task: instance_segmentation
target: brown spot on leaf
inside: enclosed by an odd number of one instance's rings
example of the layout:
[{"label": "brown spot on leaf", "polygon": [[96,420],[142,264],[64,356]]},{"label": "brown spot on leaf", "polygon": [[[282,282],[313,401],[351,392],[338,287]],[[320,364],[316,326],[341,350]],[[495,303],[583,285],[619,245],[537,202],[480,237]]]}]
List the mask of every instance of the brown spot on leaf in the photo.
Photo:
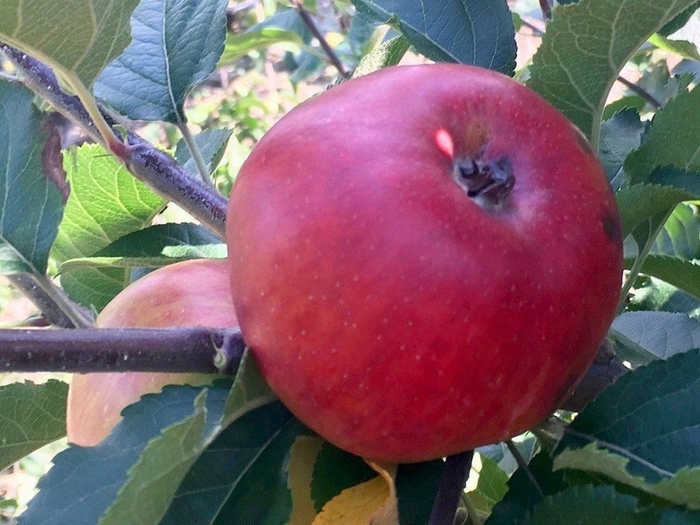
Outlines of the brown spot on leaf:
[{"label": "brown spot on leaf", "polygon": [[54,119],[50,117],[44,121],[42,127],[48,134],[46,141],[42,150],[42,171],[48,180],[55,184],[61,195],[62,201],[65,204],[70,193],[70,186],[67,180],[67,176],[63,166],[63,158],[61,146],[61,136],[59,128]]}]

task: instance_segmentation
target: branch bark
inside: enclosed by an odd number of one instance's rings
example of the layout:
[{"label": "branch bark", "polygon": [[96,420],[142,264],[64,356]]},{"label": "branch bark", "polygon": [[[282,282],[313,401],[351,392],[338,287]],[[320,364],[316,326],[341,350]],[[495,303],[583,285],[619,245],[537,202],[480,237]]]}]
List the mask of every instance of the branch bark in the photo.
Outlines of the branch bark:
[{"label": "branch bark", "polygon": [[245,344],[238,328],[225,330],[199,327],[163,328],[106,328],[54,330],[0,330],[0,371],[25,372],[135,372],[214,373],[235,374],[245,349]]},{"label": "branch bark", "polygon": [[473,458],[474,452],[475,451],[471,450],[447,457],[445,461],[438,491],[433,506],[429,520],[428,525],[453,525],[455,518],[459,501],[467,482]]},{"label": "branch bark", "polygon": [[[227,199],[213,188],[207,186],[179,166],[172,157],[156,149],[149,143],[132,132],[128,132],[124,144],[106,144],[79,99],[64,92],[52,70],[40,61],[4,43],[0,43],[0,49],[19,72],[23,83],[34,92],[43,98],[64,116],[82,128],[92,140],[100,144],[122,161],[134,176],[148,185],[155,191],[169,201],[175,202],[202,223],[223,237],[225,233],[225,220],[227,209]],[[112,125],[111,119],[106,115],[106,120]],[[115,134],[119,135],[118,131],[114,129]]]}]

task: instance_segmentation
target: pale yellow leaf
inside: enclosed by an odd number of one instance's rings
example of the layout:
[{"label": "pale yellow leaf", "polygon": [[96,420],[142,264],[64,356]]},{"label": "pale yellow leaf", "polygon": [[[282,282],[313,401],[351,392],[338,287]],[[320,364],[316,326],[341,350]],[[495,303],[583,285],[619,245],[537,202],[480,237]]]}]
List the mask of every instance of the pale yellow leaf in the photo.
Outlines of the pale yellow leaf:
[{"label": "pale yellow leaf", "polygon": [[311,525],[399,525],[397,501],[394,482],[396,465],[386,466],[367,461],[369,465],[380,474],[378,477],[345,490],[326,504]]},{"label": "pale yellow leaf", "polygon": [[311,484],[316,458],[322,447],[324,442],[322,438],[307,436],[299,436],[291,448],[290,459],[287,469],[288,475],[288,487],[291,493],[292,501],[292,512],[288,525],[308,525],[313,522],[316,512],[311,494]]}]

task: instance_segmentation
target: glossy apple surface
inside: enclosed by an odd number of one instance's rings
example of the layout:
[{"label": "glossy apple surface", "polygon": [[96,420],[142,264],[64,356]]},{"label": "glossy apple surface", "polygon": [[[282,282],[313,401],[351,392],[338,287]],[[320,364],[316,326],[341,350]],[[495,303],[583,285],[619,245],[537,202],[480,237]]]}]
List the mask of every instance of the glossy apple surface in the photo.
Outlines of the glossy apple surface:
[{"label": "glossy apple surface", "polygon": [[613,318],[619,293],[622,268],[620,225],[616,204],[603,171],[586,139],[558,111],[528,89],[503,75],[472,67],[442,64],[390,68],[341,84],[295,108],[265,135],[243,166],[232,190],[227,227],[232,292],[243,334],[273,390],[301,420],[336,445],[361,456],[399,462],[422,461],[506,439],[533,426],[550,415],[587,369]]},{"label": "glossy apple surface", "polygon": [[[192,260],[170,265],[152,272],[128,286],[107,305],[98,316],[96,321],[97,327],[157,327],[202,326],[221,328],[236,326],[237,322],[229,289],[228,266],[224,260]],[[121,411],[145,394],[159,392],[166,384],[183,384],[200,385],[210,383],[217,375],[201,374],[146,373],[94,373],[74,375],[69,388],[67,415],[67,433],[69,442],[84,446],[96,445],[105,438],[119,421]]]}]

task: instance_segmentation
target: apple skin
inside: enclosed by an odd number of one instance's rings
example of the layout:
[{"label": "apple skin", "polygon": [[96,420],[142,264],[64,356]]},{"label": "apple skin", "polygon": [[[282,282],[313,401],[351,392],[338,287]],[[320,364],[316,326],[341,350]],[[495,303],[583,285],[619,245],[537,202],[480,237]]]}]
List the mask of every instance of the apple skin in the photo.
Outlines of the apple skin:
[{"label": "apple skin", "polygon": [[[227,262],[220,260],[190,260],[169,265],[152,272],[128,286],[101,311],[96,320],[97,326],[105,328],[203,326],[218,328],[237,326],[236,315],[230,295]],[[104,439],[121,419],[121,411],[145,394],[160,392],[163,386],[170,384],[202,385],[211,383],[218,375],[208,374],[142,373],[130,372],[126,373],[106,373],[74,374],[70,384],[67,405],[67,434],[69,442],[83,446],[94,446]]]},{"label": "apple skin", "polygon": [[[264,136],[242,167],[231,194],[227,228],[232,293],[244,337],[272,389],[300,420],[336,445],[357,455],[392,462],[417,462],[455,453],[515,436],[547,418],[586,372],[615,314],[623,270],[620,222],[614,198],[601,166],[584,137],[568,120],[531,90],[500,74],[470,66],[439,64],[388,68],[342,84],[296,107]],[[454,175],[458,166],[475,162],[492,170],[511,173],[513,185],[493,202],[469,197]]]}]

